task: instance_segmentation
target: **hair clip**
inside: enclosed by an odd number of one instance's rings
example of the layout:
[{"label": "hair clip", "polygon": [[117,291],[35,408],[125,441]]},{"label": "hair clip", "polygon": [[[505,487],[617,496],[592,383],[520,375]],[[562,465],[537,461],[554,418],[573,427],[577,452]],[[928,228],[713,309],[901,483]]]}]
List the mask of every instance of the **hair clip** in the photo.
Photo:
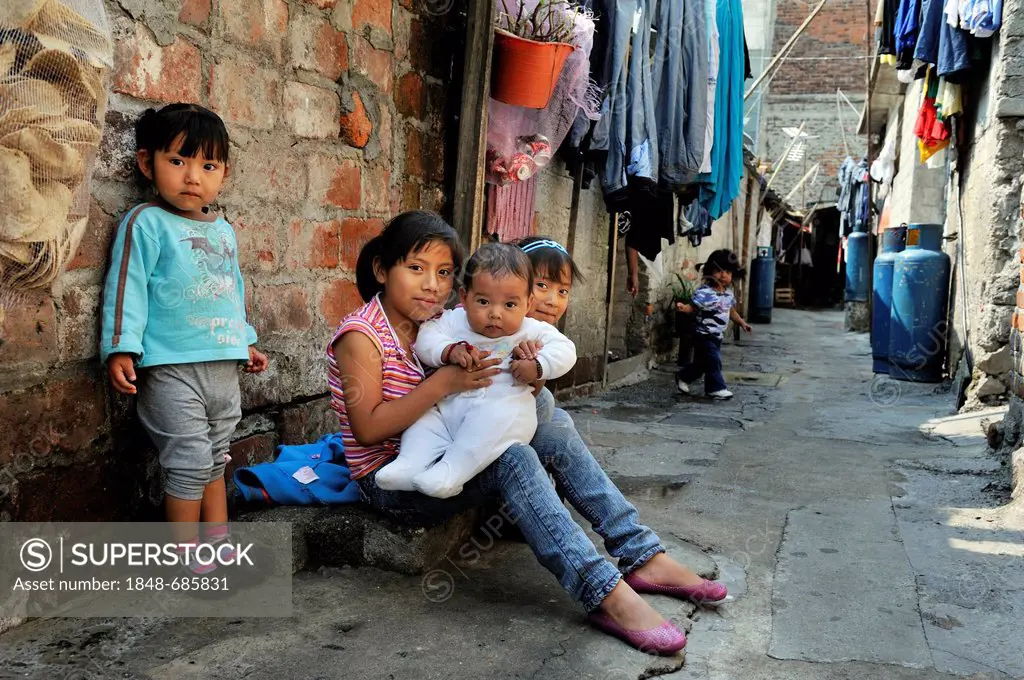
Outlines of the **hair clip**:
[{"label": "hair clip", "polygon": [[568,256],[569,254],[565,247],[559,243],[552,240],[543,240],[535,241],[520,247],[525,254],[542,248],[552,248],[557,250]]}]

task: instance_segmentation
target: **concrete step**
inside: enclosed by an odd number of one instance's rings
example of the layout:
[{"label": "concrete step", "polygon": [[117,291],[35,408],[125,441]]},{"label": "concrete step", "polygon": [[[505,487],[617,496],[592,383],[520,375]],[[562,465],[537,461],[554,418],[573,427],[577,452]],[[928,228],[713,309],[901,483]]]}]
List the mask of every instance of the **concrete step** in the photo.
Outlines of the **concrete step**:
[{"label": "concrete step", "polygon": [[325,507],[291,506],[243,512],[234,519],[240,522],[290,522],[292,526],[292,573],[324,566],[369,566],[410,575],[420,574],[439,562],[444,556],[464,543],[481,521],[480,512],[473,510],[434,526],[412,527],[401,525],[389,518],[358,505]]}]

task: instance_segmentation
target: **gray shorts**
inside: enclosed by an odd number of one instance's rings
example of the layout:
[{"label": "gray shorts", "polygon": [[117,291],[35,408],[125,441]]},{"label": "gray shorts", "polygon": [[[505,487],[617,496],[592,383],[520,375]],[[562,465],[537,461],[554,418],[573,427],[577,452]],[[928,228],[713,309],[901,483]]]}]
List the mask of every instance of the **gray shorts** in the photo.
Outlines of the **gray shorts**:
[{"label": "gray shorts", "polygon": [[202,498],[206,485],[222,477],[231,436],[241,417],[238,360],[163,365],[139,369],[137,409],[139,419],[159,453],[159,461],[165,473],[164,493],[186,500],[198,500]]}]

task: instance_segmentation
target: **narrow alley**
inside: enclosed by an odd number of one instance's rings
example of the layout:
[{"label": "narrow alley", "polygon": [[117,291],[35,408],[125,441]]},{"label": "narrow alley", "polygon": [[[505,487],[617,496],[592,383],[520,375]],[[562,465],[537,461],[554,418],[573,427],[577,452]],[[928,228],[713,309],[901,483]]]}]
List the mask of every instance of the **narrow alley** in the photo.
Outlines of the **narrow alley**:
[{"label": "narrow alley", "polygon": [[594,453],[676,557],[727,583],[732,597],[716,611],[660,597],[650,599],[661,612],[689,628],[689,643],[683,657],[655,658],[635,651],[587,627],[578,609],[521,543],[509,540],[501,524],[491,524],[425,576],[405,576],[367,568],[323,569],[295,574],[295,614],[289,619],[56,619],[31,621],[0,636],[0,677],[89,679],[128,678],[587,678],[607,680],[654,677],[729,679],[1024,677],[1024,651],[1019,643],[1019,617],[1024,610],[1024,513],[1009,503],[1009,473],[986,447],[986,425],[1002,418],[1003,408],[953,416],[952,396],[943,387],[872,379],[868,337],[843,332],[843,313],[778,310],[775,322],[724,348],[723,362],[737,398],[719,403],[676,396],[668,365],[656,369],[643,382],[569,403],[568,409]]}]

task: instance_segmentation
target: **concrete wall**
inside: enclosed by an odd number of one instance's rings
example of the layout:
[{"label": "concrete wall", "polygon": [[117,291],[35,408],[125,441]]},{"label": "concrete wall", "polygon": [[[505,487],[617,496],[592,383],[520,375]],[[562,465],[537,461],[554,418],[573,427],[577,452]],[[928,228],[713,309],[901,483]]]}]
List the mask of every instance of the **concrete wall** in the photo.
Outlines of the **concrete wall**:
[{"label": "concrete wall", "polygon": [[[270,356],[270,371],[260,376],[242,376],[244,418],[234,436],[232,467],[269,459],[277,444],[307,441],[338,426],[328,401],[324,349],[337,320],[359,304],[352,270],[360,247],[397,211],[420,207],[444,212],[451,189],[464,33],[464,3],[378,0],[107,0],[116,48],[107,125],[95,174],[89,231],[68,269],[50,288],[0,299],[0,520],[69,520],[140,519],[159,515],[160,473],[148,440],[134,419],[132,401],[112,393],[97,358],[98,308],[111,239],[122,213],[145,197],[133,181],[133,122],[144,108],[174,101],[195,101],[213,108],[225,118],[233,141],[231,178],[217,205],[236,228],[250,316],[260,335],[259,347]],[[584,198],[575,250],[590,278],[589,286],[577,289],[568,330],[581,344],[583,380],[591,380],[603,349],[603,317],[595,324],[595,307],[603,306],[606,218],[594,190]],[[545,179],[538,197],[543,228],[556,237],[565,238],[569,202],[565,174]]]},{"label": "concrete wall", "polygon": [[[931,168],[918,162],[919,153],[914,130],[923,95],[923,81],[916,81],[908,87],[903,104],[890,110],[890,120],[883,145],[891,138],[895,139],[897,146],[898,171],[894,179],[889,199],[890,224],[895,226],[904,223],[944,223],[946,213],[945,197],[947,180],[946,151],[936,160],[935,167]],[[910,115],[902,114],[911,111]]]},{"label": "concrete wall", "polygon": [[559,390],[584,389],[603,380],[604,368],[604,348],[606,321],[606,285],[608,270],[608,230],[609,218],[598,182],[594,181],[590,188],[581,192],[575,240],[569,241],[569,221],[572,198],[573,181],[562,162],[557,158],[539,177],[536,195],[536,232],[551,237],[570,248],[574,259],[586,279],[583,284],[574,286],[565,320],[565,333],[576,343],[578,359],[573,370],[557,382]]}]

